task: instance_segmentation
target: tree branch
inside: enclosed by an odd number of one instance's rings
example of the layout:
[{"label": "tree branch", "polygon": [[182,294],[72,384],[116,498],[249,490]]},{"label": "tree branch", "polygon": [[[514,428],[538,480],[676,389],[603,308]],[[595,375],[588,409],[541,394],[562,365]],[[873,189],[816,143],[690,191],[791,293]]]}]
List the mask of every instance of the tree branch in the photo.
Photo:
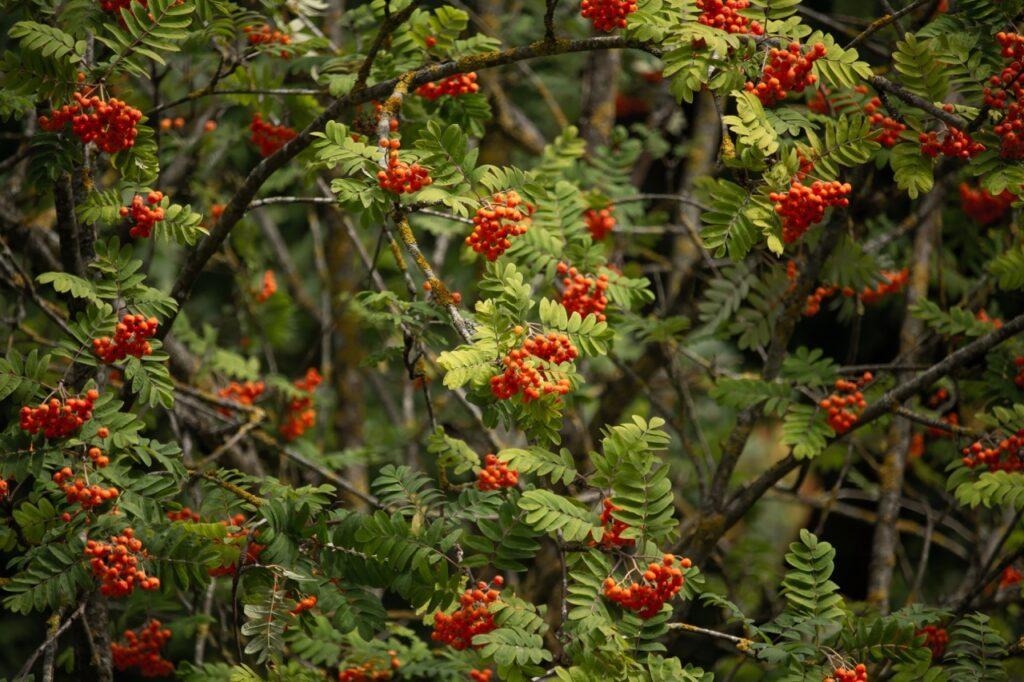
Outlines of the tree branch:
[{"label": "tree branch", "polygon": [[[895,420],[889,431],[888,446],[879,476],[878,522],[875,527],[868,579],[868,600],[877,606],[882,613],[888,613],[891,582],[895,559],[894,552],[898,538],[896,524],[899,514],[899,506],[911,437],[911,423],[906,420]],[[910,308],[917,302],[926,298],[933,250],[941,228],[941,217],[937,210],[925,218],[915,238],[913,248],[914,259],[906,299],[906,307],[900,335],[900,357],[910,363],[918,362],[923,352],[918,342],[923,333],[923,323],[911,313]],[[905,381],[908,375],[900,373],[897,378]]]},{"label": "tree branch", "polygon": [[[255,166],[229,201],[216,225],[191,254],[183,266],[171,290],[171,295],[178,303],[179,312],[188,298],[194,285],[209,261],[219,249],[242,216],[260,188],[272,174],[284,166],[312,143],[314,134],[320,132],[347,107],[385,98],[395,87],[400,79],[394,78],[350,93],[335,100],[296,136],[273,154],[263,159]],[[520,47],[474,55],[457,60],[422,67],[406,74],[411,88],[458,73],[495,67],[525,60],[570,53],[630,47],[647,51],[657,56],[661,51],[642,42],[618,36],[601,36],[575,40],[559,39],[552,41],[539,41]],[[160,328],[158,334],[162,339],[172,327],[173,315]]]},{"label": "tree branch", "polygon": [[[893,410],[899,403],[931,385],[954,370],[982,358],[993,348],[1010,338],[1024,331],[1024,313],[1011,319],[999,329],[981,337],[952,353],[917,376],[896,386],[866,408],[849,433],[874,421]],[[723,529],[727,529],[737,522],[766,492],[791,471],[798,467],[802,461],[791,454],[772,465],[757,478],[749,482],[732,496],[727,504],[722,522]]]}]

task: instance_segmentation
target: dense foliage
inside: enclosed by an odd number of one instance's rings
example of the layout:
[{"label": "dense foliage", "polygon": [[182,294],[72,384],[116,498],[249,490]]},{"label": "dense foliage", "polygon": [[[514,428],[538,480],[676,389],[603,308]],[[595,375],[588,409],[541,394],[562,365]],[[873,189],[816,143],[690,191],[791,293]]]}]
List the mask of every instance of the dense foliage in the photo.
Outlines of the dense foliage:
[{"label": "dense foliage", "polygon": [[0,670],[7,678],[245,680],[984,680],[1021,679],[1024,525],[1024,235],[1017,220],[1024,188],[1024,0],[935,0],[828,7],[791,0],[537,0],[522,2],[280,0],[7,0],[2,24],[0,298],[5,355],[0,362],[0,550],[3,554]]}]

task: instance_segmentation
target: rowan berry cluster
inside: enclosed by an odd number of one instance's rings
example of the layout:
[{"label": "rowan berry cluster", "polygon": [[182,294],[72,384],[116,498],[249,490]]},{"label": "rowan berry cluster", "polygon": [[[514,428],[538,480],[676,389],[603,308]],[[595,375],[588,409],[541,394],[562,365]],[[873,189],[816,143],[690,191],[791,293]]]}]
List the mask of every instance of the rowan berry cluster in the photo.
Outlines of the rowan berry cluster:
[{"label": "rowan berry cluster", "polygon": [[873,375],[869,372],[865,372],[860,379],[855,382],[838,378],[834,385],[835,391],[828,397],[819,402],[819,407],[827,411],[827,422],[837,434],[846,433],[856,422],[859,414],[866,406],[866,402],[860,389],[865,385],[873,380]]},{"label": "rowan berry cluster", "polygon": [[1017,373],[1014,379],[1014,382],[1017,387],[1024,390],[1024,356],[1019,356],[1014,358],[1013,362],[1016,369]]},{"label": "rowan berry cluster", "polygon": [[168,511],[166,514],[167,519],[172,521],[191,522],[199,522],[201,517],[195,512],[188,507],[184,507],[178,511]]},{"label": "rowan berry cluster", "polygon": [[480,670],[476,669],[472,669],[469,673],[469,677],[472,682],[490,682],[493,672],[491,669],[484,669]]},{"label": "rowan berry cluster", "polygon": [[531,222],[531,216],[535,209],[531,204],[524,202],[516,191],[497,192],[486,202],[478,208],[472,220],[474,227],[470,235],[466,238],[465,243],[477,253],[483,254],[489,261],[493,261],[505,252],[511,245],[511,238],[524,234],[528,229]]},{"label": "rowan berry cluster", "polygon": [[838,287],[829,285],[823,285],[815,288],[813,292],[808,295],[803,312],[803,316],[812,317],[816,315],[820,312],[822,303],[838,291]]},{"label": "rowan berry cluster", "polygon": [[823,678],[823,682],[868,682],[867,670],[865,664],[858,664],[852,669],[848,669],[844,667],[839,667],[834,670],[831,676]]},{"label": "rowan berry cluster", "polygon": [[288,612],[292,615],[296,616],[315,607],[317,603],[317,597],[314,595],[309,595],[297,601],[296,606]]},{"label": "rowan berry cluster", "polygon": [[101,505],[107,501],[115,499],[119,496],[119,490],[115,487],[103,488],[95,484],[89,485],[81,478],[76,478],[72,483],[73,472],[69,467],[65,467],[54,473],[52,479],[66,495],[66,500],[69,504],[78,502],[84,510],[89,510]]},{"label": "rowan berry cluster", "polygon": [[1016,197],[1006,190],[995,196],[981,188],[973,188],[962,182],[959,187],[961,202],[961,208],[966,215],[980,225],[986,225],[997,222],[1005,216]]},{"label": "rowan berry cluster", "polygon": [[490,585],[485,582],[478,582],[475,588],[467,588],[459,600],[460,608],[449,615],[439,611],[435,613],[432,639],[451,646],[457,650],[464,650],[475,646],[472,641],[475,636],[493,631],[496,626],[488,606],[500,598],[500,589],[504,582],[502,576],[496,576]]},{"label": "rowan berry cluster", "polygon": [[52,398],[35,408],[25,406],[21,408],[19,415],[19,427],[31,435],[42,432],[47,439],[63,438],[73,434],[87,421],[92,418],[93,405],[99,397],[99,392],[91,388],[82,397],[70,398],[65,402]]},{"label": "rowan berry cluster", "polygon": [[823,219],[827,208],[833,206],[846,207],[849,203],[847,196],[851,190],[850,183],[815,181],[809,186],[803,185],[799,180],[795,180],[788,191],[783,193],[771,193],[770,198],[774,205],[774,210],[783,220],[782,238],[787,243],[792,243],[801,237],[810,227]]},{"label": "rowan berry cluster", "polygon": [[925,644],[932,652],[933,660],[938,660],[942,658],[945,652],[949,639],[946,629],[935,625],[928,625],[916,632],[917,636],[925,636]]},{"label": "rowan berry cluster", "polygon": [[159,125],[160,129],[165,131],[170,130],[173,128],[180,129],[184,127],[186,123],[185,117],[167,118],[160,119]]},{"label": "rowan berry cluster", "polygon": [[991,471],[1006,471],[1011,472],[1024,470],[1024,428],[1012,435],[1001,440],[993,446],[987,447],[979,440],[962,450],[964,465],[972,469],[980,465],[985,466]]},{"label": "rowan berry cluster", "polygon": [[625,28],[627,24],[627,17],[637,10],[637,3],[633,0],[581,0],[581,15],[585,18],[590,19],[595,30],[609,32],[619,28]]},{"label": "rowan berry cluster", "polygon": [[605,293],[608,287],[608,276],[603,274],[597,277],[587,277],[582,274],[574,267],[570,267],[561,261],[557,267],[558,274],[565,275],[563,282],[564,288],[561,302],[563,306],[570,315],[575,311],[585,318],[588,314],[594,314],[599,321],[606,321],[606,316],[604,312],[608,302]]},{"label": "rowan berry cluster", "polygon": [[75,104],[64,106],[51,112],[50,116],[39,116],[40,129],[50,132],[60,131],[69,122],[72,127],[72,132],[86,144],[92,142],[103,152],[113,154],[134,146],[137,135],[136,125],[142,119],[142,112],[115,98],[105,101],[96,96],[87,97],[78,92],[74,93]]},{"label": "rowan berry cluster", "polygon": [[163,677],[171,675],[174,671],[174,665],[160,655],[160,651],[171,637],[171,631],[163,627],[160,621],[153,619],[137,633],[131,630],[124,631],[124,644],[112,643],[111,650],[114,666],[121,672],[137,667],[142,677]]},{"label": "rowan berry cluster", "polygon": [[865,287],[860,293],[860,299],[866,303],[874,303],[888,295],[897,293],[903,289],[909,280],[909,270],[905,268],[898,271],[887,271],[883,270],[880,274],[884,280],[873,287]]},{"label": "rowan berry cluster", "polygon": [[753,92],[764,105],[769,106],[785,98],[791,92],[802,92],[804,88],[815,83],[818,79],[811,71],[814,62],[826,54],[826,46],[821,43],[815,43],[806,53],[802,52],[799,43],[794,41],[790,43],[786,49],[773,48],[769,51],[768,62],[763,69],[760,80],[757,84],[746,82],[745,89],[749,92]]},{"label": "rowan berry cluster", "polygon": [[762,35],[764,30],[761,24],[741,15],[739,11],[748,8],[750,4],[749,0],[698,0],[695,5],[701,12],[697,20],[700,24],[725,31],[732,34],[745,34]]},{"label": "rowan berry cluster", "polygon": [[280,432],[286,441],[291,441],[301,436],[309,428],[315,424],[316,413],[312,406],[313,392],[323,379],[315,368],[309,368],[304,378],[294,380],[294,386],[306,395],[293,398],[289,401],[286,413],[280,427]]},{"label": "rowan berry cluster", "polygon": [[[274,30],[268,25],[264,24],[256,26],[243,26],[243,32],[247,35],[247,40],[250,45],[273,45],[278,44],[283,46],[287,46],[291,44],[291,37],[279,30]],[[290,58],[291,54],[283,48],[279,53],[282,58],[286,59]]]},{"label": "rowan berry cluster", "polygon": [[7,497],[9,490],[9,486],[8,482],[4,479],[0,479],[0,502]]},{"label": "rowan berry cluster", "polygon": [[925,438],[923,433],[913,433],[908,449],[908,458],[915,459],[924,455],[925,451]]},{"label": "rowan berry cluster", "polygon": [[[850,287],[840,288],[834,285],[826,285],[818,286],[807,298],[803,315],[810,317],[819,313],[823,301],[836,293],[840,293],[845,297],[850,298],[856,296],[866,303],[873,303],[890,294],[897,293],[904,287],[909,277],[909,272],[905,269],[898,272],[888,271],[881,271],[883,281],[874,287],[866,286],[859,293]],[[795,280],[795,275],[790,276],[791,281]]]},{"label": "rowan berry cluster", "polygon": [[162,221],[165,217],[165,210],[159,205],[165,196],[160,191],[151,191],[146,195],[145,201],[141,195],[135,195],[130,205],[120,208],[119,212],[122,217],[128,217],[134,222],[129,231],[130,236],[134,238],[139,237],[147,238],[151,236],[152,230],[156,222]]},{"label": "rowan berry cluster", "polygon": [[521,348],[510,351],[501,362],[505,368],[502,373],[491,378],[491,390],[494,396],[500,399],[507,399],[522,392],[522,402],[527,403],[539,398],[543,394],[552,394],[565,395],[570,391],[570,384],[567,378],[554,379],[550,370],[537,366],[534,358],[556,365],[566,362],[571,362],[578,357],[578,351],[566,335],[550,333],[546,335],[536,335],[524,341]]},{"label": "rowan berry cluster", "polygon": [[995,329],[1000,329],[1003,325],[1003,321],[999,318],[991,318],[984,309],[980,309],[975,316],[979,322],[990,324]]},{"label": "rowan berry cluster", "polygon": [[297,132],[293,129],[283,125],[275,125],[263,120],[261,113],[255,113],[250,126],[251,140],[259,148],[261,156],[268,157],[277,151],[288,142],[297,136]]},{"label": "rowan berry cluster", "polygon": [[144,590],[157,590],[160,586],[160,580],[155,577],[148,577],[144,571],[139,568],[140,559],[145,557],[145,551],[141,542],[134,535],[133,529],[125,528],[121,535],[110,537],[110,543],[87,540],[84,552],[86,556],[92,557],[89,561],[93,573],[101,582],[100,590],[103,595],[113,597],[120,597],[130,595],[136,586]]},{"label": "rowan berry cluster", "polygon": [[1006,566],[1001,574],[1000,578],[999,587],[1003,589],[1019,584],[1024,578],[1024,574],[1014,566]]},{"label": "rowan berry cluster", "polygon": [[1000,153],[1003,158],[1014,159],[1024,159],[1024,36],[1014,33],[998,32],[996,38],[1001,47],[1001,55],[1009,62],[998,75],[992,76],[989,83],[990,87],[984,88],[984,101],[992,110],[1002,111],[1002,118],[998,124],[994,126],[994,131],[1001,139]]},{"label": "rowan berry cluster", "polygon": [[116,325],[113,338],[106,336],[94,339],[92,343],[95,354],[105,363],[110,364],[121,360],[128,356],[140,358],[152,354],[152,349],[148,339],[153,337],[156,333],[158,328],[158,322],[156,318],[146,318],[142,315],[127,314],[123,316],[120,322]]},{"label": "rowan berry cluster", "polygon": [[950,158],[958,158],[964,160],[970,159],[985,150],[984,145],[973,140],[970,135],[954,127],[948,127],[941,134],[935,131],[923,132],[918,136],[921,144],[921,154],[934,158],[940,154]]},{"label": "rowan berry cluster", "polygon": [[587,210],[584,214],[584,219],[586,226],[592,237],[595,241],[599,241],[605,238],[608,234],[612,232],[617,222],[612,212],[612,207],[597,210],[593,209]]},{"label": "rowan berry cluster", "polygon": [[[683,571],[675,567],[676,557],[671,554],[665,554],[661,563],[650,563],[642,575],[642,582],[633,582],[627,587],[620,586],[611,576],[604,581],[604,595],[624,608],[634,612],[641,618],[646,620],[660,612],[664,604],[678,593],[684,582]],[[692,565],[689,559],[683,558],[679,564],[684,570]]]},{"label": "rowan berry cluster", "polygon": [[380,187],[395,194],[411,193],[418,192],[421,188],[431,185],[433,181],[429,174],[428,169],[415,162],[410,164],[400,159],[398,153],[400,146],[400,140],[382,138],[378,145],[386,150],[387,162],[387,168],[376,173]]},{"label": "rowan berry cluster", "polygon": [[[254,382],[248,381],[243,383],[231,382],[225,387],[219,389],[218,396],[226,400],[237,403],[241,405],[250,406],[261,396],[265,389],[265,384],[261,381]],[[226,416],[231,415],[231,410],[225,407],[221,407],[217,410]]]},{"label": "rowan berry cluster", "polygon": [[456,74],[445,78],[440,81],[427,83],[416,89],[416,94],[430,101],[434,101],[443,96],[457,97],[461,95],[476,93],[480,90],[477,81],[477,75],[474,71],[466,74]]},{"label": "rowan berry cluster", "polygon": [[519,472],[513,469],[509,469],[507,463],[501,460],[494,454],[487,454],[484,459],[484,466],[478,474],[476,486],[480,491],[491,491],[503,488],[510,488],[516,486],[518,482]]},{"label": "rowan berry cluster", "polygon": [[277,283],[275,274],[273,270],[266,270],[263,275],[261,288],[256,297],[257,302],[262,303],[267,301],[277,290]]},{"label": "rowan berry cluster", "polygon": [[338,677],[339,682],[374,682],[391,679],[394,670],[398,669],[402,662],[396,657],[397,652],[392,650],[387,653],[391,656],[390,663],[390,669],[378,667],[383,663],[375,658],[360,664],[339,670]]},{"label": "rowan berry cluster", "polygon": [[864,106],[864,111],[873,127],[879,132],[873,139],[886,148],[891,148],[899,142],[901,133],[907,129],[906,125],[878,111],[881,106],[881,101],[878,97],[874,97]]},{"label": "rowan berry cluster", "polygon": [[622,533],[631,526],[613,516],[613,512],[622,509],[612,503],[610,498],[606,498],[602,500],[602,512],[600,515],[600,523],[603,528],[603,532],[600,544],[606,548],[613,548],[626,547],[635,545],[635,539],[622,537]]}]

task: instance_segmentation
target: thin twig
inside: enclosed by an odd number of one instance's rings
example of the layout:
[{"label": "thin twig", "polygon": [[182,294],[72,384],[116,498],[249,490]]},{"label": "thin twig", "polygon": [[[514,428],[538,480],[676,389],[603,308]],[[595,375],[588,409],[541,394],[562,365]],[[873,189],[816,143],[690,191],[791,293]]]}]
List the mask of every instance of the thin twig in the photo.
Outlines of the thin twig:
[{"label": "thin twig", "polygon": [[26,678],[37,660],[44,650],[57,640],[77,618],[81,616],[85,609],[86,603],[82,602],[78,607],[59,627],[49,632],[47,638],[33,653],[20,670],[14,679],[18,680]]},{"label": "thin twig", "polygon": [[875,33],[891,23],[896,22],[902,17],[912,12],[932,0],[916,0],[899,11],[888,13],[875,20],[865,29],[846,45],[844,49],[850,49],[855,47],[862,43],[868,38]]},{"label": "thin twig", "polygon": [[687,623],[679,622],[672,622],[667,624],[667,628],[671,630],[679,630],[707,635],[711,637],[728,641],[733,643],[737,650],[745,654],[750,654],[750,645],[754,643],[752,640],[722,632],[701,627]]}]

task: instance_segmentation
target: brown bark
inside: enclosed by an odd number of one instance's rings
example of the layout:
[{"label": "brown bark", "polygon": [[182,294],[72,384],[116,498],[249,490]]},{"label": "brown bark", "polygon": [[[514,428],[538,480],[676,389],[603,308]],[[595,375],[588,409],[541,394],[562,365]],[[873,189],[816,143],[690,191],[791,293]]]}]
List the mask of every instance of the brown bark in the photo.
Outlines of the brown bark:
[{"label": "brown bark", "polygon": [[[878,522],[875,529],[868,581],[868,601],[876,605],[883,614],[889,612],[891,585],[896,558],[895,549],[898,538],[897,524],[908,451],[911,437],[911,421],[897,418],[890,428],[888,436],[889,446],[884,458],[880,475],[880,494],[878,506]],[[914,261],[907,293],[907,308],[927,296],[930,263],[936,238],[941,228],[941,214],[935,210],[923,222],[915,238],[913,253]],[[923,323],[907,311],[900,333],[900,356],[905,362],[914,363],[921,359],[920,339],[924,330]],[[896,380],[903,382],[911,377],[905,373],[899,373]]]}]

